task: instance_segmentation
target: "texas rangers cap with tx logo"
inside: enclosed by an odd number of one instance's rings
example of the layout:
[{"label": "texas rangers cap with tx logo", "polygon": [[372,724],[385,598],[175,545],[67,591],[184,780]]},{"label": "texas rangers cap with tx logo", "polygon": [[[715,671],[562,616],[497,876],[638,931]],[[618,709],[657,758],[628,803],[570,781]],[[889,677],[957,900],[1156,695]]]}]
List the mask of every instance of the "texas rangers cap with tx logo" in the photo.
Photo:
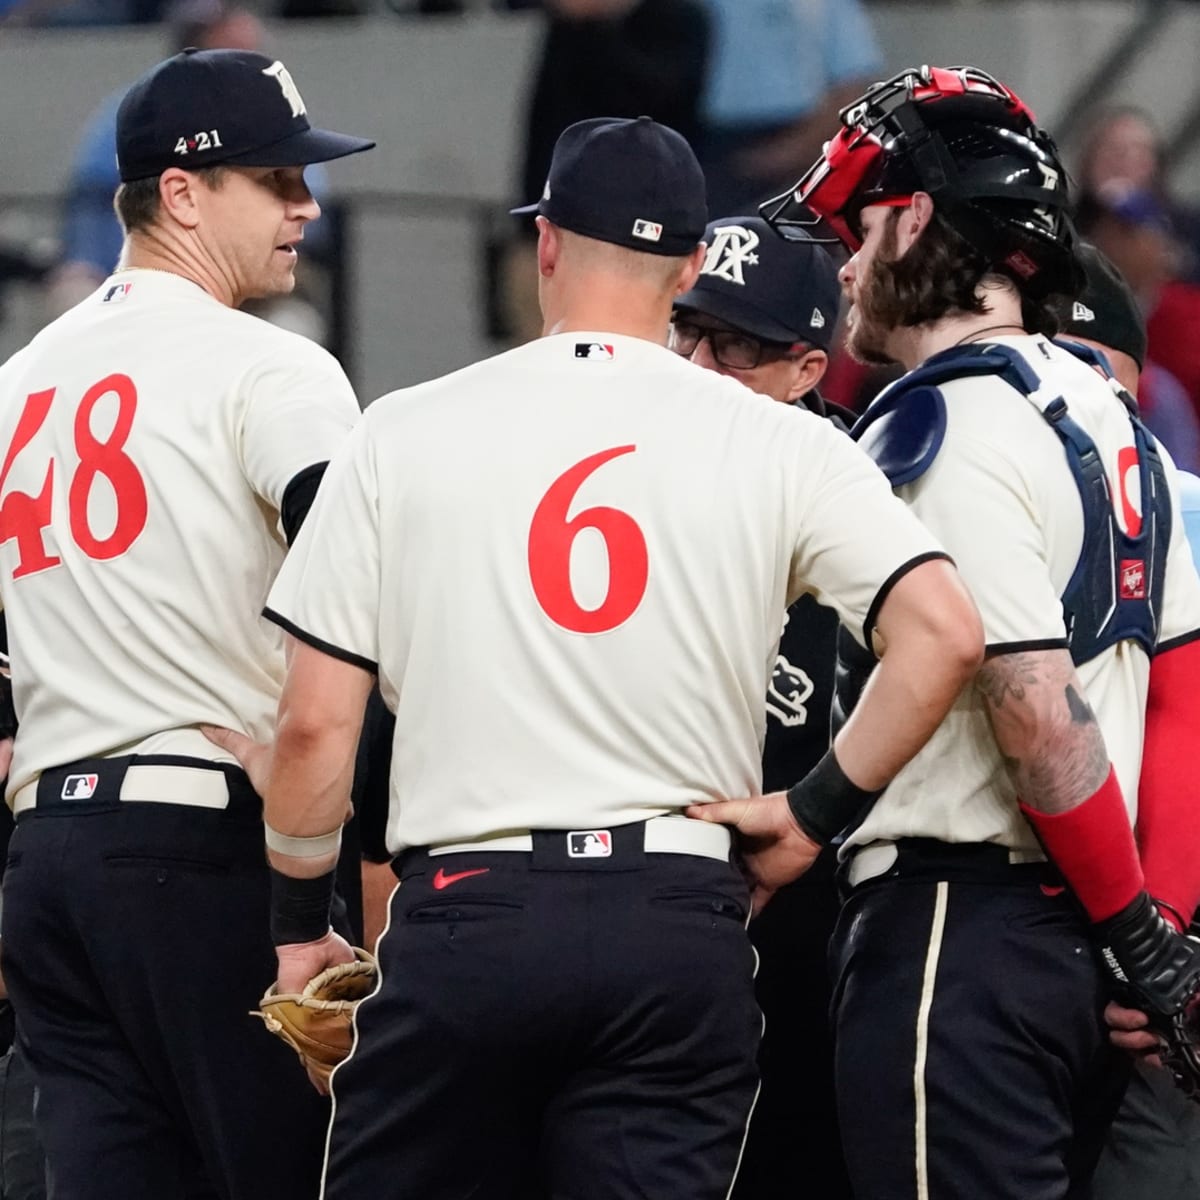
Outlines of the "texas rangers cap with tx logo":
[{"label": "texas rangers cap with tx logo", "polygon": [[127,91],[117,113],[117,157],[122,182],[157,176],[172,166],[190,170],[220,164],[269,167],[300,166],[334,159],[373,148],[373,141],[311,127],[302,97],[285,65],[276,60],[248,51],[187,49],[154,67]]},{"label": "texas rangers cap with tx logo", "polygon": [[692,289],[676,298],[676,311],[703,313],[763,340],[781,343],[803,342],[826,351],[831,344],[839,310],[840,289],[835,265],[825,249],[812,241],[782,239],[761,217],[735,216],[710,222],[703,237],[709,248],[701,273]]},{"label": "texas rangers cap with tx logo", "polygon": [[516,214],[540,214],[562,228],[593,239],[663,256],[689,255],[702,239],[707,216],[704,175],[689,144],[679,133],[644,116],[635,119],[597,118],[577,122],[565,129],[556,142],[543,195],[537,202],[511,211]]}]

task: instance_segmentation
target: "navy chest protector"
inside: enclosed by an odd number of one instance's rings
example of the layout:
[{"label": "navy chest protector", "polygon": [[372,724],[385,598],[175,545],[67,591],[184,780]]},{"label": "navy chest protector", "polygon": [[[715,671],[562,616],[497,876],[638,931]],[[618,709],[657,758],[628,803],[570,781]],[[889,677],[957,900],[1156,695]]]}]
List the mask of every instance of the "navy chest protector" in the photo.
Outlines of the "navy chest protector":
[{"label": "navy chest protector", "polygon": [[[1136,454],[1141,502],[1141,525],[1132,536],[1117,521],[1112,490],[1100,455],[1091,437],[1072,418],[1062,396],[1041,396],[1041,380],[1023,356],[1010,347],[997,344],[974,344],[942,352],[883,392],[856,424],[851,433],[897,488],[920,478],[935,460],[946,434],[946,408],[939,384],[966,377],[997,375],[1032,403],[1060,439],[1082,502],[1084,529],[1080,556],[1061,599],[1070,653],[1077,666],[1123,640],[1134,640],[1152,656],[1160,627],[1166,559],[1172,520],[1170,498],[1156,441],[1137,416],[1131,398],[1116,388],[1128,411]],[[1105,360],[1093,350],[1064,341],[1055,344],[1110,376]]]}]

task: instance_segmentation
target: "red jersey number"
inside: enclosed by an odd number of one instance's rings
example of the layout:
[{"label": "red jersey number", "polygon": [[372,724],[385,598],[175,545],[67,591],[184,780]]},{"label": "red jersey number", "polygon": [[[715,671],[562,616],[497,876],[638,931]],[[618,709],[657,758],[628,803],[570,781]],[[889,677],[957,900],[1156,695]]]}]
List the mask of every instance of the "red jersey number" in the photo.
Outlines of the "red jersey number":
[{"label": "red jersey number", "polygon": [[1133,488],[1140,494],[1140,467],[1136,449],[1133,445],[1120,449],[1118,458],[1119,492],[1125,527],[1128,534],[1134,538],[1139,537],[1142,526],[1142,517],[1133,504],[1130,494],[1130,477],[1132,473]]},{"label": "red jersey number", "polygon": [[[71,535],[82,552],[92,559],[109,559],[124,553],[144,530],[147,517],[147,495],[144,482],[134,462],[124,452],[137,408],[137,391],[129,376],[113,374],[91,386],[83,396],[74,419],[74,444],[80,460],[68,487],[68,512]],[[14,580],[58,565],[62,559],[47,553],[42,532],[51,522],[56,460],[51,456],[40,491],[35,495],[17,491],[6,493],[0,506],[0,541],[17,540],[18,563],[13,573]],[[0,471],[0,495],[16,456],[23,451],[44,423],[55,395],[55,388],[31,394],[27,399]],[[116,497],[116,522],[107,537],[98,537],[89,525],[88,503],[97,474],[106,478]],[[104,441],[96,437],[91,428],[92,413],[100,399],[110,394],[117,396],[118,412],[110,434]]]},{"label": "red jersey number", "polygon": [[[569,506],[585,480],[611,459],[636,451],[636,446],[628,445],[609,449],[587,457],[568,469],[554,481],[537,506],[528,533],[528,566],[535,597],[546,615],[559,626],[573,632],[593,634],[611,631],[626,621],[637,609],[645,593],[648,576],[648,556],[645,538],[639,525],[629,514],[608,506],[597,506],[583,510],[568,520]],[[609,567],[608,590],[598,608],[588,610],[579,605],[572,590],[570,572],[571,549],[578,534],[585,529],[596,529],[605,542]]]}]

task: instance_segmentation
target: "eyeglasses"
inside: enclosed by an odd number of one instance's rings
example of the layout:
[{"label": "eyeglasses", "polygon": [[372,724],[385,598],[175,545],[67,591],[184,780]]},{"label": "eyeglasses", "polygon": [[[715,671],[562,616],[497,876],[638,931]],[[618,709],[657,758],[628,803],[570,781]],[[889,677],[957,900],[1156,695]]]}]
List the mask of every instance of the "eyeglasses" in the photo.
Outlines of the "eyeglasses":
[{"label": "eyeglasses", "polygon": [[671,324],[668,347],[681,356],[691,356],[703,338],[708,339],[713,357],[717,363],[727,368],[746,370],[753,369],[765,362],[779,361],[802,347],[791,344],[766,341],[735,330],[724,330],[695,324],[689,321],[676,319]]}]

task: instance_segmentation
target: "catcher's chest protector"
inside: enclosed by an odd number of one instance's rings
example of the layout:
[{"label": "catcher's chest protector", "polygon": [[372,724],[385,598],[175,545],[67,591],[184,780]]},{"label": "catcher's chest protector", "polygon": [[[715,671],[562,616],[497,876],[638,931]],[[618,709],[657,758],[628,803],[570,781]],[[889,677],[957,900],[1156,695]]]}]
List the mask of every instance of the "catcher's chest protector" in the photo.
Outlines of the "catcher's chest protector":
[{"label": "catcher's chest protector", "polygon": [[[1040,378],[1018,351],[1005,345],[987,344],[951,348],[940,353],[884,391],[858,420],[851,434],[898,488],[919,478],[933,463],[945,437],[947,413],[939,385],[953,379],[995,374],[1023,395],[1039,412],[1060,439],[1082,502],[1084,529],[1080,555],[1062,597],[1069,648],[1076,666],[1123,640],[1134,640],[1153,655],[1160,625],[1167,551],[1172,521],[1170,497],[1156,441],[1126,401],[1137,456],[1142,518],[1135,535],[1125,531],[1117,521],[1113,494],[1103,462],[1092,438],[1072,419],[1064,397],[1042,394]],[[1063,341],[1055,344],[1110,376],[1102,358],[1090,349]]]}]

